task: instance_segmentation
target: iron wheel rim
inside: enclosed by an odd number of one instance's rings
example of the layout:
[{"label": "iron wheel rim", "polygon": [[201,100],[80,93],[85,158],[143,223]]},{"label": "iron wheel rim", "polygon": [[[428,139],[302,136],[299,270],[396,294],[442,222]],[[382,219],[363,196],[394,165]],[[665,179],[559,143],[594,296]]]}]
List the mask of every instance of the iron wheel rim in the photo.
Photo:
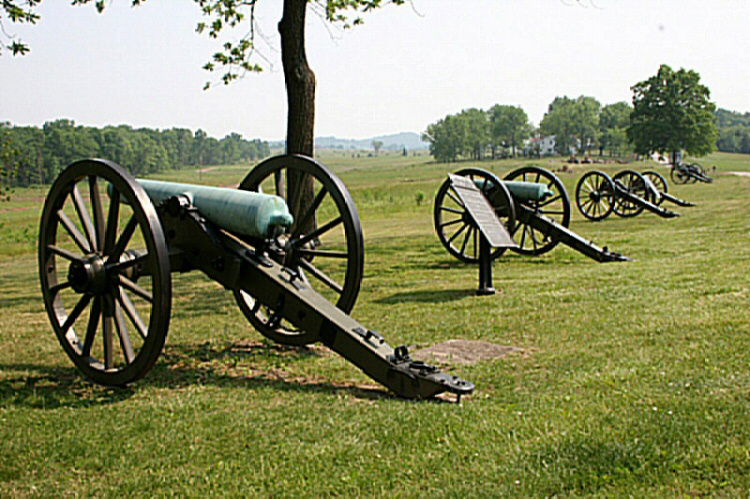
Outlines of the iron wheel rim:
[{"label": "iron wheel rim", "polygon": [[[63,350],[86,377],[103,385],[122,386],[142,378],[154,365],[166,342],[171,306],[171,280],[168,251],[159,219],[152,203],[143,189],[128,172],[115,163],[103,160],[83,160],[72,164],[61,173],[51,187],[42,212],[38,252],[41,288],[47,314]],[[127,199],[131,215],[120,232],[120,219],[127,210],[120,202]],[[111,186],[109,206],[104,210],[105,197],[102,180]],[[80,321],[85,322],[85,337],[74,329]],[[88,200],[80,193],[79,184],[88,184]],[[61,279],[59,272],[68,262],[68,279]],[[146,248],[127,248],[138,238]],[[141,278],[149,281],[145,284],[136,282]]]},{"label": "iron wheel rim", "polygon": [[[310,175],[313,179],[315,195],[312,206],[305,209],[287,233],[281,236],[288,242],[287,248],[299,248],[288,252],[282,248],[275,248],[272,258],[299,272],[310,285],[347,314],[353,309],[360,290],[364,272],[364,249],[363,234],[358,213],[352,197],[343,182],[329,169],[311,158],[300,155],[282,155],[263,161],[252,170],[239,185],[239,189],[281,195],[286,201],[286,190],[278,182],[281,178],[285,182],[289,171]],[[261,306],[252,296],[251,292],[238,290],[234,292],[236,301],[245,316],[260,333],[276,342],[292,345],[303,345],[318,341],[318,333],[303,331],[280,319],[269,307]],[[305,248],[304,240],[310,237],[297,230],[300,219],[305,222],[327,210],[335,212],[332,218],[318,226],[318,231],[335,222],[334,226],[312,239],[322,241],[323,236],[330,236],[327,242],[321,242],[321,246]],[[322,260],[332,272],[317,265]],[[326,250],[326,244],[334,246],[334,250]],[[329,242],[334,238],[339,239],[343,237],[343,241]],[[338,261],[346,264],[334,265]]]}]

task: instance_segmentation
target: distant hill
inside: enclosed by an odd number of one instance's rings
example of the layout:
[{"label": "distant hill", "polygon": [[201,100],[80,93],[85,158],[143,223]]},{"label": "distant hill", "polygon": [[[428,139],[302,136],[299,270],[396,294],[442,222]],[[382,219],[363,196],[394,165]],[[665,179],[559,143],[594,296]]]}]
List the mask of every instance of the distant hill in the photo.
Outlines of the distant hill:
[{"label": "distant hill", "polygon": [[382,150],[401,150],[405,147],[409,150],[427,149],[429,145],[428,143],[421,141],[419,134],[412,132],[403,132],[401,133],[380,136],[364,139],[345,139],[334,137],[319,137],[315,139],[315,147],[320,148],[351,149],[366,150],[372,150],[372,141],[379,141],[383,142]]}]

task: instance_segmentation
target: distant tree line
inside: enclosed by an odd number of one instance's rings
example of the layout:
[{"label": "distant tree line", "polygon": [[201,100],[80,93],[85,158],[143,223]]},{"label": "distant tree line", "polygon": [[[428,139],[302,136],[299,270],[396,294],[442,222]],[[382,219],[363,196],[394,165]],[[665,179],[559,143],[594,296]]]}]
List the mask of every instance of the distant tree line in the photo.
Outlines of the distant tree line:
[{"label": "distant tree line", "polygon": [[717,109],[716,115],[719,131],[719,138],[717,142],[718,150],[726,152],[732,152],[750,154],[750,111],[743,114],[723,109]]},{"label": "distant tree line", "polygon": [[62,119],[45,123],[41,128],[30,126],[13,126],[9,123],[0,123],[0,182],[5,186],[21,186],[50,183],[64,167],[78,159],[94,157],[109,159],[123,166],[135,175],[144,175],[169,169],[176,169],[251,161],[271,155],[268,143],[257,139],[247,140],[237,133],[232,133],[221,139],[210,137],[202,130],[193,131],[182,128],[160,130],[145,128],[135,129],[127,125],[109,126],[99,128],[76,125],[72,120]]},{"label": "distant tree line", "polygon": [[439,162],[449,162],[465,159],[481,160],[525,154],[540,154],[534,145],[526,147],[526,140],[535,135],[555,136],[555,150],[560,154],[569,154],[573,151],[589,154],[591,149],[598,149],[600,155],[608,154],[616,156],[632,152],[626,133],[632,108],[627,102],[620,102],[602,107],[600,103],[592,97],[581,96],[574,99],[567,97],[557,97],[550,105],[537,130],[532,126],[525,111],[521,107],[498,104],[486,110],[471,108],[446,117],[428,126],[422,140],[429,142],[431,155]]}]

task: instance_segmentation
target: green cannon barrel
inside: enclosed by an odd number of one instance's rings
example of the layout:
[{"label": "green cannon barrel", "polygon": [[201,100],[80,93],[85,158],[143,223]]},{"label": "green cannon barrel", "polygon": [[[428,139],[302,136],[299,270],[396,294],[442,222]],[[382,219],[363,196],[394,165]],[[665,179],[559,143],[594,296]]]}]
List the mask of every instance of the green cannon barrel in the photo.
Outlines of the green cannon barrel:
[{"label": "green cannon barrel", "polygon": [[[524,201],[542,201],[547,197],[553,195],[553,191],[550,190],[547,185],[540,183],[516,181],[502,181],[514,198]],[[475,182],[481,190],[485,182],[485,179],[476,179]]]},{"label": "green cannon barrel", "polygon": [[293,224],[293,218],[283,198],[277,196],[235,189],[137,179],[139,183],[144,189],[154,204],[157,205],[169,198],[180,195],[187,196],[191,202],[206,219],[228,231],[251,237],[264,238],[274,237]]}]

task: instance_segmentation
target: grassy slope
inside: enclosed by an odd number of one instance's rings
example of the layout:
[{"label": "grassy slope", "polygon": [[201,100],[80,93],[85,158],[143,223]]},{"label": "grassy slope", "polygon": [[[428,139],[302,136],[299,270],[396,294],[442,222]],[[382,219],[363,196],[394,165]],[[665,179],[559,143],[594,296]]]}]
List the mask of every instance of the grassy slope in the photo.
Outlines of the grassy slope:
[{"label": "grassy slope", "polygon": [[[437,242],[431,223],[432,198],[446,172],[466,165],[434,165],[424,157],[355,158],[339,153],[322,157],[354,192],[366,234],[367,260],[363,291],[353,315],[369,327],[382,331],[391,344],[426,346],[451,338],[480,339],[524,348],[523,354],[450,370],[478,384],[477,392],[460,406],[437,402],[406,402],[385,395],[350,364],[320,348],[300,351],[267,344],[248,326],[227,292],[199,275],[176,276],[170,341],[155,369],[141,382],[128,390],[108,390],[82,381],[54,339],[39,296],[35,258],[36,226],[43,189],[18,190],[13,201],[0,206],[0,495],[123,494],[203,494],[211,491],[229,494],[298,495],[326,494],[551,495],[589,494],[648,495],[703,493],[735,495],[750,491],[750,313],[747,306],[750,286],[749,179],[720,174],[729,170],[750,170],[748,156],[716,154],[702,163],[718,165],[715,184],[672,187],[678,196],[700,203],[696,208],[676,208],[685,216],[669,221],[651,215],[589,223],[576,212],[571,227],[587,237],[638,260],[632,263],[599,265],[564,247],[536,259],[507,255],[495,264],[495,285],[502,291],[493,297],[474,297],[477,270],[452,260]],[[227,166],[199,174],[201,182],[227,186],[239,182],[247,168]],[[501,174],[524,162],[502,161],[478,165]],[[560,174],[571,193],[584,167],[576,167],[576,174]],[[198,173],[176,172],[159,177],[197,182]]]}]

